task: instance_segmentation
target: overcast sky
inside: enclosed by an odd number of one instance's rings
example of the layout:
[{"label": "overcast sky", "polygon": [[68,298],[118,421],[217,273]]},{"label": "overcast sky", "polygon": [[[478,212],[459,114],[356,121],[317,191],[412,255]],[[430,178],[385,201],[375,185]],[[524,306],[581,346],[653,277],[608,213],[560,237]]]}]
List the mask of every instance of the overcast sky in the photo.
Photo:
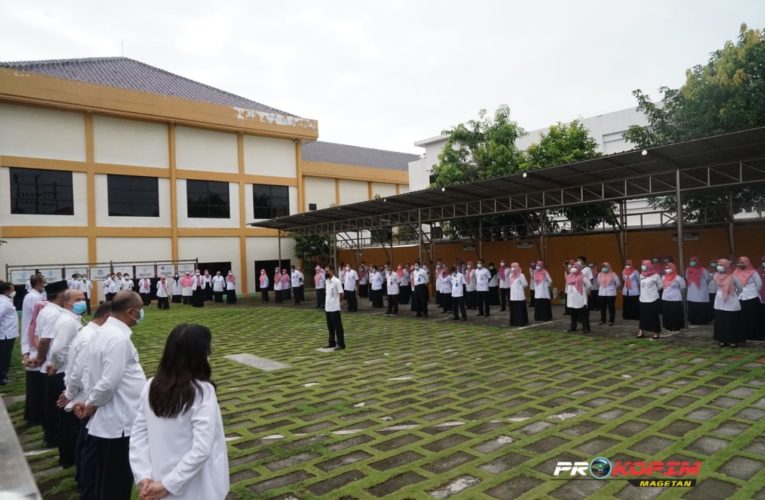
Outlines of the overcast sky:
[{"label": "overcast sky", "polygon": [[656,96],[658,86],[676,87],[683,84],[685,68],[708,61],[709,53],[737,36],[740,24],[765,28],[765,1],[757,0],[528,1],[442,0],[331,1],[157,1],[133,0],[129,2],[32,0],[0,2],[0,61],[116,56],[123,55],[319,122],[320,140],[419,153],[412,142],[436,135],[455,124],[477,117],[478,111],[508,103],[515,119],[527,130],[635,106],[631,91],[638,87]]}]

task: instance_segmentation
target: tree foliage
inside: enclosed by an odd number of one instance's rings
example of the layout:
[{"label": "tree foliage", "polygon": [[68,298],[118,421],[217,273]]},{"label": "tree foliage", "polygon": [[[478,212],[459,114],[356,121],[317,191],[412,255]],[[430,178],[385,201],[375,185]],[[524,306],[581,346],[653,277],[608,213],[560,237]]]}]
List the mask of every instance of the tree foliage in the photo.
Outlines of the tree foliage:
[{"label": "tree foliage", "polygon": [[308,263],[324,265],[329,263],[330,251],[330,244],[329,237],[322,235],[294,235],[295,245],[294,251],[296,258],[301,259],[304,269]]},{"label": "tree foliage", "polygon": [[[686,82],[679,88],[660,87],[661,100],[656,104],[649,95],[638,89],[633,92],[638,102],[638,109],[646,114],[649,123],[646,127],[633,126],[626,133],[625,138],[640,147],[646,147],[687,140],[765,125],[765,38],[762,30],[750,29],[742,25],[736,42],[726,42],[723,48],[712,53],[707,64],[694,66],[686,71]],[[700,221],[709,216],[729,220],[728,193],[694,193],[684,200],[685,219],[689,221]],[[734,213],[754,209],[765,201],[762,189],[744,188],[733,192]],[[674,212],[676,208],[674,196],[651,199],[652,204],[657,208]]]}]

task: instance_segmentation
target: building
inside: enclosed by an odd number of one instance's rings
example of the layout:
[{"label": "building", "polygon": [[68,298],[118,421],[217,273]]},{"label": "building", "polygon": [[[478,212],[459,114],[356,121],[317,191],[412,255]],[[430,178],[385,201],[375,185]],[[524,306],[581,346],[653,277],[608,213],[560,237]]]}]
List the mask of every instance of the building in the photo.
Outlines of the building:
[{"label": "building", "polygon": [[294,241],[271,230],[248,227],[248,222],[339,204],[408,191],[407,164],[417,156],[314,141],[318,138],[318,123],[127,58],[82,59],[0,63],[0,239],[7,241],[0,248],[0,275],[11,266],[60,266],[67,264],[164,262],[198,259],[202,268],[235,272],[241,293],[255,292],[256,270],[278,260],[292,258]]},{"label": "building", "polygon": [[[582,119],[583,125],[590,131],[590,135],[597,143],[598,151],[604,154],[611,154],[629,150],[634,147],[624,139],[624,134],[630,126],[635,125],[645,126],[648,122],[645,116],[634,107]],[[438,162],[438,155],[447,142],[447,136],[443,134],[418,141],[413,144],[426,149],[420,159],[414,161],[409,164],[409,179],[410,189],[414,191],[428,187],[433,168]],[[527,149],[531,144],[538,143],[542,135],[550,129],[544,128],[527,132],[527,134],[516,141],[516,146],[522,150]]]}]

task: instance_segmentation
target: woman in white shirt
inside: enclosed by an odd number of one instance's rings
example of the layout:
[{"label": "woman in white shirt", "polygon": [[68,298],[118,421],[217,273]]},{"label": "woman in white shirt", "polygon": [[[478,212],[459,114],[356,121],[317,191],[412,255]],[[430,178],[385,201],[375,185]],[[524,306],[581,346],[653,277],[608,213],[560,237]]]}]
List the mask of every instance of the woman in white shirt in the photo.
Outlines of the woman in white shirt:
[{"label": "woman in white shirt", "polygon": [[624,285],[622,290],[623,294],[622,313],[623,319],[632,320],[639,320],[639,313],[640,275],[638,270],[634,268],[632,261],[627,259],[622,274]]},{"label": "woman in white shirt", "polygon": [[703,266],[699,265],[700,261],[697,257],[693,256],[689,260],[689,265],[685,272],[687,287],[688,319],[689,324],[700,325],[708,324],[712,319],[713,311],[709,306],[710,299],[709,288],[709,283],[711,276]]},{"label": "woman in white shirt", "polygon": [[173,303],[181,303],[181,297],[182,289],[181,284],[180,277],[177,272],[173,278],[171,282],[171,286],[172,286],[171,290],[172,300]]},{"label": "woman in white shirt", "polygon": [[639,298],[640,304],[639,311],[640,313],[638,338],[646,337],[644,332],[651,332],[653,339],[660,339],[661,326],[659,314],[661,301],[659,293],[662,288],[662,278],[655,268],[650,260],[643,260],[641,265],[640,286],[640,293]]},{"label": "woman in white shirt", "polygon": [[510,293],[509,307],[510,311],[510,326],[525,326],[529,324],[528,314],[526,301],[525,288],[529,285],[521,269],[519,263],[513,262],[510,267],[510,272],[508,276],[508,281]]},{"label": "woman in white shirt", "polygon": [[549,273],[545,268],[543,260],[538,260],[535,265],[533,272],[530,276],[535,288],[534,293],[534,321],[552,321],[552,316],[550,288],[552,283],[552,279]]},{"label": "woman in white shirt", "polygon": [[166,498],[210,500],[224,499],[229,491],[228,458],[222,420],[208,359],[210,353],[211,333],[206,326],[181,323],[169,334],[156,376],[147,382],[142,393],[137,416],[132,430],[130,442],[130,466],[140,490],[141,498]]},{"label": "woman in white shirt", "polygon": [[608,311],[608,325],[613,326],[615,319],[615,301],[618,287],[621,285],[617,274],[613,272],[609,263],[605,261],[601,266],[601,268],[596,280],[599,286],[598,293],[599,306],[601,319],[600,325],[606,324],[607,314]]},{"label": "woman in white shirt", "polygon": [[590,333],[589,314],[589,310],[587,306],[587,300],[592,283],[583,272],[581,262],[574,262],[566,275],[566,304],[571,317],[570,327],[566,332],[568,333],[576,331],[578,322],[582,322],[583,333]]},{"label": "woman in white shirt", "polygon": [[386,272],[386,288],[388,303],[386,315],[398,315],[398,302],[400,290],[400,278],[397,272],[392,271],[388,269]]},{"label": "woman in white shirt", "polygon": [[368,295],[372,303],[372,308],[383,308],[383,287],[385,284],[385,279],[380,271],[373,265],[369,274],[369,279],[371,287],[371,291]]},{"label": "woman in white shirt", "polygon": [[742,310],[738,295],[743,289],[742,285],[737,277],[733,274],[729,260],[720,258],[717,262],[717,271],[713,277],[717,287],[714,303],[714,331],[713,338],[719,342],[721,347],[729,346],[734,347],[746,341],[746,332],[742,326]]},{"label": "woman in white shirt", "polygon": [[442,312],[446,314],[452,312],[452,289],[451,276],[448,268],[444,265],[441,272],[440,289]]},{"label": "woman in white shirt", "polygon": [[745,256],[741,256],[737,261],[737,265],[733,275],[741,284],[742,290],[739,295],[739,299],[742,311],[742,327],[745,332],[746,340],[760,340],[759,335],[760,331],[759,322],[760,291],[763,285],[761,278],[756,269],[753,267],[749,258]]},{"label": "woman in white shirt", "polygon": [[685,320],[682,291],[687,287],[684,279],[678,275],[676,265],[670,262],[665,265],[662,286],[663,291],[662,296],[662,320],[664,328],[668,331],[674,333],[685,327]]}]

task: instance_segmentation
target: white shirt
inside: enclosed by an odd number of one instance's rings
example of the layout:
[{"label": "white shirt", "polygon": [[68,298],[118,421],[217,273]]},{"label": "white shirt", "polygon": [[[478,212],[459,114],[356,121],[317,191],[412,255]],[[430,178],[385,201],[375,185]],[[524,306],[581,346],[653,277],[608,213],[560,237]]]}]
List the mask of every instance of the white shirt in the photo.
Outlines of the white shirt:
[{"label": "white shirt", "polygon": [[225,436],[221,414],[214,387],[208,382],[197,382],[202,389],[196,391],[196,397],[191,407],[183,413],[171,418],[159,418],[150,407],[148,398],[151,379],[145,385],[141,394],[137,415],[130,438],[130,463],[136,484],[143,479],[159,480],[170,494],[167,498],[193,500],[224,500],[229,490],[229,470]]},{"label": "white shirt", "polygon": [[362,266],[359,271],[360,273],[359,284],[364,285],[366,285],[369,281],[369,273],[366,267]]},{"label": "white shirt", "polygon": [[[529,277],[530,275],[529,286],[530,290],[535,291],[536,287],[536,283],[534,279],[533,280],[533,275],[536,269],[535,270],[535,265],[529,267]],[[536,299],[536,294],[534,296]]]},{"label": "white shirt", "polygon": [[[489,287],[497,287],[499,283],[499,272],[497,272],[492,276],[490,278],[489,283]],[[491,269],[490,272],[491,274]]]},{"label": "white shirt", "polygon": [[168,288],[167,281],[163,282],[159,280],[156,285],[156,296],[159,298],[164,298],[168,297]]},{"label": "white shirt", "polygon": [[552,279],[548,271],[546,269],[544,272],[544,277],[542,282],[537,284],[534,278],[533,272],[530,276],[531,278],[530,282],[534,284],[535,296],[534,294],[535,299],[551,299],[550,290],[550,286],[552,282]]},{"label": "white shirt", "polygon": [[651,303],[659,299],[659,291],[662,286],[662,278],[658,273],[647,277],[640,277],[640,294],[639,301],[645,303]]},{"label": "white shirt", "polygon": [[343,287],[339,279],[334,275],[333,277],[326,280],[325,284],[326,288],[325,305],[325,312],[331,312],[340,311],[340,297],[343,293]]},{"label": "white shirt", "polygon": [[386,290],[388,295],[398,295],[400,290],[399,289],[399,285],[400,279],[396,272],[388,272],[386,282]]},{"label": "white shirt", "polygon": [[204,288],[204,278],[200,275],[195,275],[192,279],[192,281],[191,290],[194,291]]},{"label": "white shirt", "polygon": [[414,286],[421,285],[426,285],[428,282],[428,275],[426,269],[420,268],[414,270],[412,274],[413,284]]},{"label": "white shirt", "polygon": [[[36,350],[30,341],[28,332],[34,310],[37,303],[43,300],[41,294],[36,290],[31,288],[24,298],[22,308],[22,316],[20,338],[21,355],[29,354],[31,359],[36,356]],[[28,371],[39,371],[39,368],[27,368]]]},{"label": "white shirt", "polygon": [[[613,280],[602,287],[599,287],[598,292],[598,296],[608,296],[608,297],[617,295],[617,290],[620,285],[620,281],[618,276],[615,272],[614,275]],[[595,281],[599,283],[599,275]]]},{"label": "white shirt", "polygon": [[629,268],[633,270],[632,271],[625,280],[623,291],[623,296],[638,296],[640,293],[640,274],[635,269]]},{"label": "white shirt", "polygon": [[151,293],[151,280],[147,278],[142,278],[139,282],[139,293],[143,294],[147,294]]},{"label": "white shirt", "polygon": [[228,291],[232,291],[235,290],[235,282],[231,280],[225,279],[226,286],[226,290]]},{"label": "white shirt", "polygon": [[670,301],[674,302],[683,301],[682,292],[686,287],[685,281],[682,277],[678,276],[670,283],[670,285],[663,289],[662,298],[663,301]]},{"label": "white shirt", "polygon": [[464,291],[463,287],[465,284],[465,280],[464,276],[460,273],[456,273],[451,275],[451,284],[452,288],[451,293],[452,297],[464,297]]},{"label": "white shirt", "polygon": [[488,291],[489,281],[491,277],[490,273],[488,269],[482,267],[482,268],[476,270],[474,274],[475,274],[476,285],[476,291]]},{"label": "white shirt", "polygon": [[759,298],[759,291],[763,286],[761,278],[756,270],[750,277],[744,285],[743,283],[742,290],[739,295],[739,300],[747,300],[755,298]]},{"label": "white shirt", "polygon": [[[192,280],[189,286],[181,286],[181,295],[184,296],[191,296],[192,294],[193,277],[192,276]],[[186,277],[184,276],[183,278],[179,278],[179,284],[182,279]]]},{"label": "white shirt", "polygon": [[[579,309],[587,306],[587,302],[589,291],[591,288],[591,281],[587,279],[586,274],[583,280],[583,293],[581,294],[577,291],[576,287],[566,283],[566,306],[573,309]],[[583,269],[581,274],[585,274]]]},{"label": "white shirt", "polygon": [[132,279],[127,278],[123,278],[121,290],[133,290],[134,288],[134,283]]},{"label": "white shirt", "polygon": [[278,291],[282,290],[281,275],[281,274],[276,275],[278,274],[275,273],[274,278],[274,291]]},{"label": "white shirt", "polygon": [[13,339],[17,337],[19,333],[18,318],[18,314],[13,304],[13,300],[5,294],[0,294],[0,340],[4,340]]},{"label": "white shirt", "polygon": [[499,277],[499,286],[501,289],[505,289],[509,288],[508,273],[509,275],[510,269],[508,266],[500,266],[498,273]]},{"label": "white shirt", "polygon": [[702,268],[699,285],[698,286],[688,279],[688,271],[686,271],[687,293],[687,300],[690,302],[705,303],[709,303],[709,286],[708,282],[711,280],[711,276],[707,270]]},{"label": "white shirt", "polygon": [[510,285],[510,301],[525,301],[525,293],[524,289],[527,287],[528,283],[524,275],[520,274]]},{"label": "white shirt", "polygon": [[81,317],[69,310],[63,309],[54,325],[55,335],[51,343],[50,349],[47,358],[48,364],[56,368],[58,373],[64,373],[69,359],[69,353],[71,344],[77,334],[82,327]]},{"label": "white shirt", "polygon": [[356,283],[359,279],[358,275],[356,271],[352,269],[346,271],[344,279],[344,289],[347,291],[355,291],[356,287]]},{"label": "white shirt", "polygon": [[410,274],[408,270],[407,269],[403,269],[403,274],[401,280],[401,286],[409,286],[410,282]]},{"label": "white shirt", "polygon": [[87,396],[89,389],[89,385],[87,365],[88,347],[89,343],[92,338],[94,333],[99,327],[97,324],[91,322],[82,328],[75,336],[70,346],[69,351],[68,363],[65,372],[65,395],[68,400],[73,401],[82,401]]},{"label": "white shirt", "polygon": [[381,290],[385,281],[382,274],[378,271],[374,271],[371,276],[371,289],[376,291]]},{"label": "white shirt", "polygon": [[737,295],[742,292],[742,287],[737,277],[733,277],[734,290],[725,298],[724,298],[721,290],[717,289],[714,304],[714,309],[725,311],[741,311],[741,305]]},{"label": "white shirt", "polygon": [[324,289],[326,279],[324,270],[320,272],[317,272],[314,277],[315,288],[316,290],[323,289]]},{"label": "white shirt", "polygon": [[297,288],[298,287],[303,286],[304,281],[304,277],[303,273],[298,270],[295,270],[291,275],[291,284],[293,288]]},{"label": "white shirt", "polygon": [[223,276],[217,275],[212,278],[212,288],[214,292],[223,292],[225,287],[225,279]]},{"label": "white shirt", "polygon": [[[56,333],[55,326],[57,319],[63,311],[63,308],[53,303],[47,303],[38,314],[35,327],[35,337],[39,339],[53,339]],[[50,358],[50,351],[45,360],[40,359],[41,364],[40,371],[45,373],[48,365],[48,361]]]},{"label": "white shirt", "polygon": [[116,281],[116,277],[115,279],[110,278],[106,278],[103,283],[104,293],[117,293],[119,290],[119,288]]},{"label": "white shirt", "polygon": [[131,340],[131,330],[125,323],[111,316],[95,333],[88,348],[88,363],[90,391],[86,400],[86,405],[99,407],[87,425],[89,434],[98,437],[112,439],[130,435],[137,411],[141,392],[146,381],[143,370],[139,363],[138,354]]},{"label": "white shirt", "polygon": [[476,278],[474,269],[467,269],[466,274],[466,292],[472,292],[476,291]]}]

